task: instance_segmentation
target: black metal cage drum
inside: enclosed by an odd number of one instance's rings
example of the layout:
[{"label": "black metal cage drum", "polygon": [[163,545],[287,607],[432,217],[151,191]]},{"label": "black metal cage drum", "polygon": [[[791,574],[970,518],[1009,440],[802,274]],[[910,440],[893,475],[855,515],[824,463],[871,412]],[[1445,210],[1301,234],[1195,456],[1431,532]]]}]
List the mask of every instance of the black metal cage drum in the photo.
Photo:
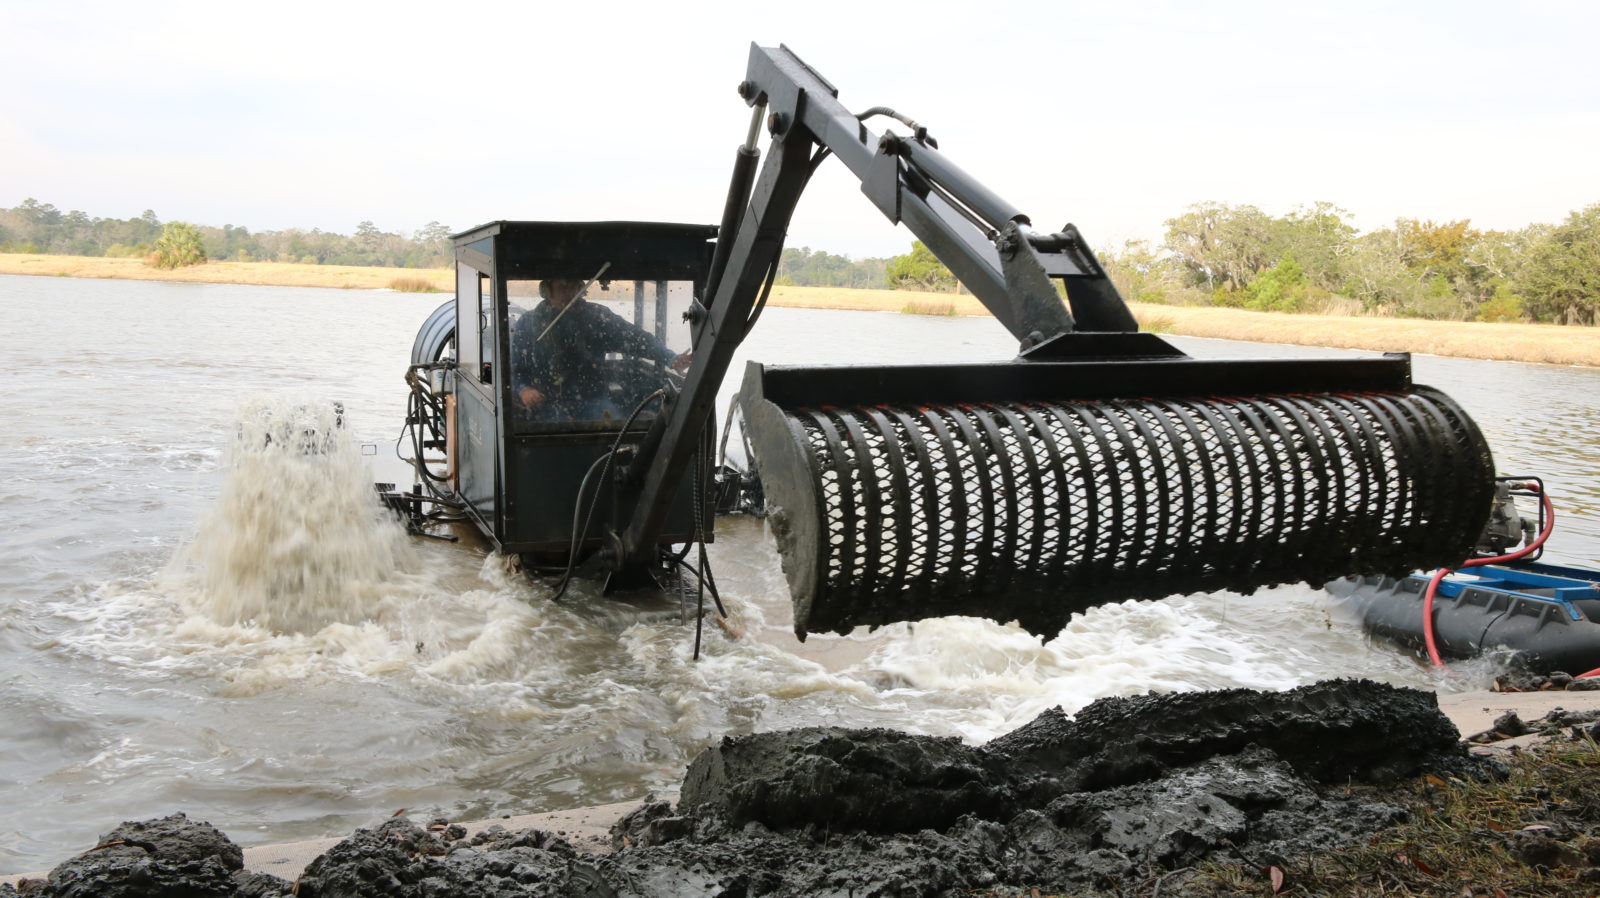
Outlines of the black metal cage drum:
[{"label": "black metal cage drum", "polygon": [[1372,392],[784,408],[788,446],[760,445],[774,526],[793,594],[798,635],[953,614],[978,606],[993,620],[1015,620],[1034,633],[1054,634],[1076,611],[1107,602],[1224,588],[1246,592],[1286,582],[1322,582],[1346,571],[1400,572],[1458,562],[1472,551],[1491,501],[1493,461],[1479,430],[1454,402],[1434,389]]}]

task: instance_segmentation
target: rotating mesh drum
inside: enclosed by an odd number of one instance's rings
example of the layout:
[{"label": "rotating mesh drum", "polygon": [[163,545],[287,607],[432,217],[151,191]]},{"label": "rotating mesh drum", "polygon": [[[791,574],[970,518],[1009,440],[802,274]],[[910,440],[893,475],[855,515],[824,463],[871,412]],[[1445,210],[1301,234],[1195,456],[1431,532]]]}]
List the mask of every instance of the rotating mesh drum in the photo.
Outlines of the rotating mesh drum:
[{"label": "rotating mesh drum", "polygon": [[1404,390],[1258,395],[768,408],[783,424],[769,421],[755,440],[773,523],[791,587],[798,635],[957,613],[1014,621],[1036,633],[1054,634],[1076,612],[1099,603],[1227,588],[1244,592],[1284,582],[1322,582],[1354,572],[1401,572],[1459,562],[1471,551],[1484,523],[1492,491],[1492,460],[1479,430],[1455,403],[1437,390],[1410,386]]}]

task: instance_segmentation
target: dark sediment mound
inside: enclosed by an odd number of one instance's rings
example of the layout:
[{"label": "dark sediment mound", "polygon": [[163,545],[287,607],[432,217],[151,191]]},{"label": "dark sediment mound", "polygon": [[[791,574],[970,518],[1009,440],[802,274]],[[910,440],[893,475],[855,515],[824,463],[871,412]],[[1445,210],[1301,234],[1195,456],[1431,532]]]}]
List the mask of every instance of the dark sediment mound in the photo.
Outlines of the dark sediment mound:
[{"label": "dark sediment mound", "polygon": [[[1055,710],[983,747],[883,730],[817,728],[726,738],[691,764],[678,807],[651,802],[616,824],[613,853],[589,856],[549,833],[490,831],[465,841],[456,827],[418,827],[402,818],[359,832],[313,862],[297,884],[300,897],[377,896],[929,895],[987,889],[1091,890],[1150,882],[1208,859],[1274,864],[1357,840],[1401,818],[1402,812],[1362,784],[1383,785],[1420,774],[1487,775],[1488,763],[1469,757],[1431,694],[1360,681],[1331,681],[1278,694],[1240,690],[1104,700],[1069,718]],[[170,869],[194,887],[187,891],[97,891],[92,894],[270,895],[289,884],[271,878],[239,879],[236,851],[218,850],[144,857],[151,874]],[[91,893],[60,891],[89,876],[116,877],[124,866],[97,867],[105,848],[58,867],[40,895]]]},{"label": "dark sediment mound", "polygon": [[42,884],[24,881],[21,893],[56,898],[147,898],[154,895],[175,898],[209,898],[213,896],[261,896],[286,894],[288,884],[273,877],[244,871],[242,850],[210,824],[191,821],[181,812],[161,819],[124,823],[103,836],[95,847],[56,867]]},{"label": "dark sediment mound", "polygon": [[435,826],[425,830],[402,818],[393,819],[374,830],[361,830],[312,862],[299,881],[297,895],[303,898],[388,898],[392,896],[469,896],[486,898],[585,895],[585,890],[576,887],[588,880],[599,883],[568,842],[554,835],[531,829],[512,833],[496,827],[468,841],[456,837],[461,830]]},{"label": "dark sediment mound", "polygon": [[1146,780],[1169,769],[1239,752],[1252,744],[1273,752],[1300,775],[1319,782],[1389,783],[1422,770],[1453,772],[1474,764],[1458,746],[1459,735],[1451,721],[1440,712],[1434,694],[1369,682],[1329,681],[1280,693],[1263,693],[1244,689],[1107,699],[1095,702],[1070,719],[1055,709],[985,746],[987,752],[1006,757],[1008,765],[1074,789],[1093,789]]},{"label": "dark sediment mound", "polygon": [[635,848],[607,859],[601,868],[625,870],[624,881],[671,868],[687,883],[692,869],[728,871],[750,893],[824,894],[853,885],[857,894],[920,894],[1003,885],[1072,890],[1150,879],[1205,859],[1240,859],[1269,864],[1362,837],[1400,818],[1399,808],[1348,789],[1351,784],[1385,785],[1424,772],[1460,775],[1485,772],[1484,763],[1469,756],[1432,694],[1367,682],[1331,681],[1278,694],[1237,690],[1102,700],[1069,719],[1057,709],[980,748],[891,732],[814,729],[728,738],[696,759],[685,780],[678,817],[660,804],[619,823]]},{"label": "dark sediment mound", "polygon": [[737,826],[753,821],[778,830],[808,825],[883,833],[905,831],[909,820],[919,828],[942,829],[968,813],[987,818],[1007,816],[1016,803],[1008,777],[985,749],[966,746],[957,739],[915,736],[891,730],[846,730],[834,728],[804,728],[790,731],[724,739],[720,745],[702,753],[688,768],[679,803],[686,811],[718,813]]}]

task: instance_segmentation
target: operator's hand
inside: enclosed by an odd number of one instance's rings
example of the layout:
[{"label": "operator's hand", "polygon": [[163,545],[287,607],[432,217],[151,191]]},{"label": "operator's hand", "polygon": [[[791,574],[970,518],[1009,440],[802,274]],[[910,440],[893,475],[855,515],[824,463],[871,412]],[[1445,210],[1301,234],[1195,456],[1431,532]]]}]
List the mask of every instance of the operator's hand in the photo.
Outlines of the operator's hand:
[{"label": "operator's hand", "polygon": [[684,374],[689,367],[692,361],[692,350],[687,350],[674,358],[670,364],[671,369],[679,374]]},{"label": "operator's hand", "polygon": [[525,407],[530,408],[537,408],[544,402],[544,393],[530,386],[521,389],[518,394],[518,400]]}]

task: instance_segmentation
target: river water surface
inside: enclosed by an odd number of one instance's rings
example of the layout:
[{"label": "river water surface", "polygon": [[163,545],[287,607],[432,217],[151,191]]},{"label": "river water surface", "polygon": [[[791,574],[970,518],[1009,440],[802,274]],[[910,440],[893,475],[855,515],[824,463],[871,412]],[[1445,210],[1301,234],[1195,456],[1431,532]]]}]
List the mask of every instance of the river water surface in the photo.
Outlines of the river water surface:
[{"label": "river water surface", "polygon": [[[343,834],[402,808],[464,819],[599,804],[676,788],[688,759],[724,734],[818,724],[875,725],[984,742],[1059,704],[1071,712],[1102,696],[1236,686],[1278,689],[1342,675],[1452,691],[1485,685],[1487,665],[1444,676],[1365,640],[1311,587],[1188,596],[1096,608],[1047,641],[984,620],[953,618],[795,644],[774,547],[757,520],[723,519],[711,559],[742,637],[710,629],[701,661],[692,661],[690,626],[634,620],[583,588],[558,605],[546,586],[509,572],[479,546],[404,539],[372,517],[364,462],[388,474],[406,398],[402,377],[416,329],[443,297],[380,292],[0,276],[1,362],[11,385],[0,419],[8,442],[0,485],[0,873],[45,868],[86,847],[113,823],[183,810],[250,844]],[[1503,473],[1546,476],[1563,520],[1547,559],[1600,566],[1600,370],[1418,357],[1415,379],[1450,392],[1484,428]],[[1008,335],[992,320],[769,308],[744,351],[768,363],[853,363],[1004,359],[1014,354]],[[346,406],[346,431],[378,455],[344,454],[332,474],[239,452],[237,441],[265,409],[317,407],[336,399]],[[1337,351],[1174,338],[1194,356],[1329,356]],[[296,587],[318,601],[256,614],[251,603]]]}]

